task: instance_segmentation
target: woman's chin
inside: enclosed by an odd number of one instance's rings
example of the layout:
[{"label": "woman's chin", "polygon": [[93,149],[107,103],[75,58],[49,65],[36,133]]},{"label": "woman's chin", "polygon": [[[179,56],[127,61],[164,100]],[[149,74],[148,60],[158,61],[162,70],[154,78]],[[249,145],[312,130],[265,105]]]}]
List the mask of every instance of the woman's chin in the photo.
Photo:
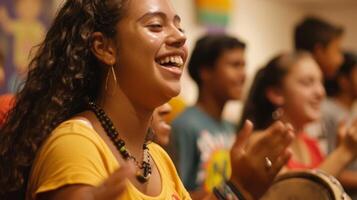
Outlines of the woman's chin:
[{"label": "woman's chin", "polygon": [[311,114],[307,117],[306,122],[307,123],[312,123],[317,121],[320,120],[321,115],[319,114]]},{"label": "woman's chin", "polygon": [[167,88],[166,95],[165,95],[168,99],[167,101],[174,97],[178,96],[180,94],[181,90],[181,86],[179,85],[171,85],[171,86]]}]

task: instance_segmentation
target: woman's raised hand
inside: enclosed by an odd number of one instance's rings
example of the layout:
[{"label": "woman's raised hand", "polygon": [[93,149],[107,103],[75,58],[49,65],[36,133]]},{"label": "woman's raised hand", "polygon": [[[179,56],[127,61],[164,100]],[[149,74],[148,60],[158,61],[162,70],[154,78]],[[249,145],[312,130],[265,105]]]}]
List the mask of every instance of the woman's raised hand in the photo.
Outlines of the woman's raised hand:
[{"label": "woman's raised hand", "polygon": [[291,154],[290,150],[288,148],[294,137],[292,126],[281,122],[276,122],[265,130],[258,133],[252,134],[253,128],[253,123],[247,120],[239,133],[231,150],[231,157],[232,173],[231,180],[243,193],[243,194],[249,198],[256,199],[263,195],[274,179],[277,174],[290,158]]},{"label": "woman's raised hand", "polygon": [[340,123],[337,131],[338,133],[338,148],[344,148],[348,154],[350,154],[351,159],[352,157],[352,161],[357,155],[357,119],[355,120],[354,120],[350,127],[348,127],[346,126],[346,122],[344,121]]},{"label": "woman's raised hand", "polygon": [[127,186],[127,178],[135,176],[135,166],[131,163],[125,163],[118,169],[109,176],[102,184],[97,187],[87,185],[83,185],[77,184],[65,186],[56,190],[51,191],[41,194],[41,193],[35,198],[38,200],[60,200],[64,199],[69,200],[75,200],[79,199],[86,200],[118,200],[125,190]]},{"label": "woman's raised hand", "polygon": [[132,177],[135,176],[135,166],[131,163],[126,163],[123,165],[112,174],[99,186],[95,188],[94,188],[93,192],[94,196],[94,200],[100,200],[104,199],[111,200],[117,200],[120,196],[125,191],[128,177]]}]

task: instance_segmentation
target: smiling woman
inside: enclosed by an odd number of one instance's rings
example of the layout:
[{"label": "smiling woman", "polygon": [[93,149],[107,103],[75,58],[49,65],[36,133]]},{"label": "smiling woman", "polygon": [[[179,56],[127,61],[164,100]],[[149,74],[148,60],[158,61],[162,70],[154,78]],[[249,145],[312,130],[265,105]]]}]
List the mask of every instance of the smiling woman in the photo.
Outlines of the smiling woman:
[{"label": "smiling woman", "polygon": [[[156,144],[149,141],[147,135],[150,129],[150,122],[154,109],[180,92],[180,77],[187,58],[186,38],[180,26],[180,19],[168,0],[68,0],[64,4],[54,21],[30,66],[30,70],[24,87],[16,96],[16,102],[5,123],[0,129],[0,199],[24,199],[26,190],[26,199],[82,199],[86,200],[117,199],[190,199],[188,192],[184,188],[173,164],[166,152]],[[288,156],[284,150],[291,140],[291,134],[285,126],[279,125],[247,149],[243,148],[252,125],[247,123],[242,140],[237,140],[232,152],[232,167],[239,169],[239,173],[234,170],[230,183],[248,195],[260,196],[274,177]],[[262,146],[275,147],[278,143],[280,148],[275,148],[271,153],[279,156],[269,157],[276,163],[268,173],[259,163],[271,152],[263,151],[257,154],[255,147]],[[258,186],[252,187],[250,174],[259,175]],[[274,131],[283,136],[275,140],[268,140]]]},{"label": "smiling woman", "polygon": [[[182,71],[183,64],[187,58],[187,49],[185,45],[186,38],[180,26],[180,19],[169,2],[160,0],[151,0],[149,1],[130,1],[126,15],[117,25],[120,29],[116,40],[118,47],[118,66],[135,66],[133,67],[118,67],[117,71],[119,75],[119,84],[123,89],[130,88],[130,93],[138,98],[146,98],[146,103],[154,105],[156,107],[167,101],[172,97],[177,95],[180,91],[180,78]],[[162,91],[160,95],[151,95],[158,91]],[[138,79],[143,83],[150,83],[148,84],[137,84]],[[181,63],[179,65],[176,60]],[[134,79],[132,75],[136,76]]]}]

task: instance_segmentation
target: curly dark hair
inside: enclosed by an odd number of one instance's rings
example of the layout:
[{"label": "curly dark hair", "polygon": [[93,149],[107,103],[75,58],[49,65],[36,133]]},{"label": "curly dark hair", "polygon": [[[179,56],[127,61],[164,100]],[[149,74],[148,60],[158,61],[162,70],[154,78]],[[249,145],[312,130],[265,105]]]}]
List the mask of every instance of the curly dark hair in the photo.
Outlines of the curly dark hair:
[{"label": "curly dark hair", "polygon": [[[113,38],[116,33],[115,26],[123,16],[128,0],[67,0],[59,11],[43,42],[41,43],[37,52],[30,64],[27,78],[23,87],[16,95],[15,105],[8,115],[6,121],[0,128],[0,198],[5,195],[10,199],[23,199],[30,170],[35,156],[41,144],[60,123],[74,115],[86,109],[86,102],[89,98],[93,99],[98,96],[100,86],[98,77],[102,78],[104,73],[99,62],[91,51],[92,37],[93,32],[100,32],[108,38]],[[18,197],[10,196],[14,194]]]}]

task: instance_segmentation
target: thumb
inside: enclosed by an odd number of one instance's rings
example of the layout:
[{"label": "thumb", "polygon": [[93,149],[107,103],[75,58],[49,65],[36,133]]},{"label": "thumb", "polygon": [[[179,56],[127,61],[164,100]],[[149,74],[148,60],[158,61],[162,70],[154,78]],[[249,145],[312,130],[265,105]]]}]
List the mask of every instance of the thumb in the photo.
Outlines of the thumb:
[{"label": "thumb", "polygon": [[243,148],[246,144],[249,138],[252,133],[253,129],[253,124],[250,120],[246,120],[244,123],[243,127],[239,132],[237,135],[235,142],[233,146],[235,148]]}]

